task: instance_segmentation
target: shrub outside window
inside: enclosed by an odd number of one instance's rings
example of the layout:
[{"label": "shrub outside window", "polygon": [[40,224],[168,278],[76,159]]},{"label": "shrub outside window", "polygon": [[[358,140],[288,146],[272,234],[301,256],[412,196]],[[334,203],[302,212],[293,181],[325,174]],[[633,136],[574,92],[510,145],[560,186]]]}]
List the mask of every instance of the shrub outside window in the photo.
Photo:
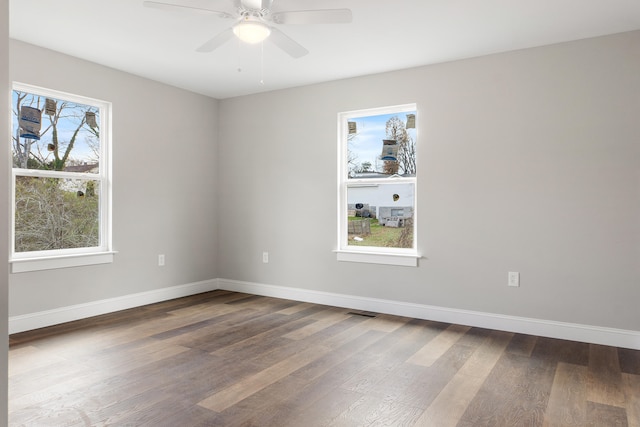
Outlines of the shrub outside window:
[{"label": "shrub outside window", "polygon": [[12,95],[12,135],[11,139],[12,159],[12,243],[11,252],[12,272],[19,272],[108,262],[112,261],[110,216],[111,206],[109,117],[111,106],[106,102],[22,84],[15,83]]}]

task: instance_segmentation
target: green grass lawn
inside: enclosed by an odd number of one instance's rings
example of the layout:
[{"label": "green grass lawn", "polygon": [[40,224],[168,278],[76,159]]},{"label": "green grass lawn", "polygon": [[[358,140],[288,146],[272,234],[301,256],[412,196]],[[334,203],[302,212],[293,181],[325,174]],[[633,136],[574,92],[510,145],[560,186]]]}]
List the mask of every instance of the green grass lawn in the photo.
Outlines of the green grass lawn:
[{"label": "green grass lawn", "polygon": [[[355,246],[364,246],[385,247],[396,246],[403,229],[401,228],[385,227],[379,224],[378,219],[370,219],[370,224],[371,234],[367,235],[349,234],[348,237],[348,244]],[[363,220],[359,217],[349,217],[348,220]],[[352,239],[356,236],[363,238],[361,242]]]}]

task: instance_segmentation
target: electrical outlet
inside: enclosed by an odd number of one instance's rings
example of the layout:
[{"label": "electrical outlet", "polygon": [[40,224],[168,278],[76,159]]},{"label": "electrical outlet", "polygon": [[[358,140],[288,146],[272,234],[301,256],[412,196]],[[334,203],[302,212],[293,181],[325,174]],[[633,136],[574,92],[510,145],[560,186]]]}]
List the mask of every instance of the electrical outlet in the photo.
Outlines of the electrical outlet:
[{"label": "electrical outlet", "polygon": [[159,254],[158,257],[158,266],[164,266],[165,264],[165,255],[163,254]]},{"label": "electrical outlet", "polygon": [[263,264],[264,263],[268,263],[269,261],[269,253],[267,252],[263,252],[262,257]]},{"label": "electrical outlet", "polygon": [[520,277],[519,272],[509,272],[508,275],[508,286],[513,287],[519,287],[520,283]]}]

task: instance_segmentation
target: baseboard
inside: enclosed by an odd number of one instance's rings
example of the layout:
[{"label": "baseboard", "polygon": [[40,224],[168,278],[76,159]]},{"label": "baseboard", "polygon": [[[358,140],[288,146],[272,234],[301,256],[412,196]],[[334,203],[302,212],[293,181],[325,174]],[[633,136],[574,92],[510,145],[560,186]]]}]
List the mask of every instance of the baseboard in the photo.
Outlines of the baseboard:
[{"label": "baseboard", "polygon": [[640,331],[635,331],[520,317],[448,308],[341,294],[239,281],[223,279],[218,279],[218,288],[226,290],[334,306],[450,323],[568,340],[620,347],[640,350]]},{"label": "baseboard", "polygon": [[168,300],[210,291],[218,289],[217,279],[209,280],[165,288],[113,298],[101,300],[23,315],[9,317],[9,334],[17,333],[90,317]]},{"label": "baseboard", "polygon": [[442,307],[311,290],[224,279],[213,279],[205,281],[165,288],[29,314],[9,317],[9,333],[11,334],[58,324],[177,298],[219,289],[347,308],[485,328],[555,338],[634,349],[640,350],[640,331],[635,331],[504,315]]}]

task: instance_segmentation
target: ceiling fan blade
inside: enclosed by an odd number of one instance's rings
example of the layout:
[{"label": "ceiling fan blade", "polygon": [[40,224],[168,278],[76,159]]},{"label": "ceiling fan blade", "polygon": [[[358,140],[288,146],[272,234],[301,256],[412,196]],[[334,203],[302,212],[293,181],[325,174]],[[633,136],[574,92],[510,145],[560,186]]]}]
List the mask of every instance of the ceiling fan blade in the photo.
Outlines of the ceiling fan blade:
[{"label": "ceiling fan blade", "polygon": [[222,18],[234,18],[234,16],[229,13],[221,11],[193,7],[175,4],[159,2],[155,1],[143,1],[143,6],[145,7],[166,10],[177,11],[175,10],[194,12],[196,13],[217,15]]},{"label": "ceiling fan blade", "polygon": [[299,58],[309,53],[309,51],[301,45],[276,28],[271,27],[271,33],[267,40],[269,40],[292,57],[295,58]]},{"label": "ceiling fan blade", "polygon": [[296,11],[278,12],[272,14],[272,19],[274,23],[281,24],[292,24],[296,25],[301,24],[323,24],[346,23],[352,23],[352,13],[350,9],[326,9],[324,10],[312,10]]},{"label": "ceiling fan blade", "polygon": [[206,42],[195,50],[199,52],[205,53],[213,51],[232,38],[233,38],[234,34],[232,28],[228,28],[211,39]]}]

